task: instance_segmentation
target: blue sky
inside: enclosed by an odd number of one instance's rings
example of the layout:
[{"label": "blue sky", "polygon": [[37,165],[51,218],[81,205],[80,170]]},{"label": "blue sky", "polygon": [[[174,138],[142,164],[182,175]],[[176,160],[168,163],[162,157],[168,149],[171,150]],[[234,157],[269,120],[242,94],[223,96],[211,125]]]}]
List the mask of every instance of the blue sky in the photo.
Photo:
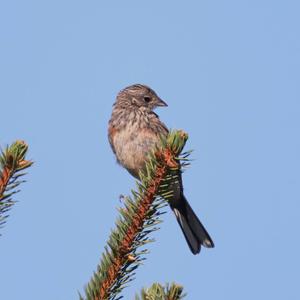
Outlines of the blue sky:
[{"label": "blue sky", "polygon": [[215,241],[216,249],[204,249],[198,257],[190,254],[172,213],[166,214],[160,231],[154,234],[157,242],[150,246],[151,252],[145,264],[137,271],[137,278],[124,292],[125,299],[133,299],[134,293],[156,281],[181,283],[188,294],[187,299],[299,299],[300,253],[299,229],[300,225],[300,142],[299,138],[300,122],[300,25],[298,1],[185,1],[75,1],[27,1],[13,0],[0,3],[0,80],[1,124],[0,145],[5,145],[17,139],[25,139],[30,147],[29,157],[35,161],[10,216],[0,238],[1,250],[0,299],[26,299],[63,300],[76,299],[95,269],[117,214],[119,194],[128,194],[135,185],[130,175],[116,164],[107,140],[107,126],[115,96],[120,89],[132,83],[144,83],[153,87],[170,106],[156,111],[170,128],[184,129],[191,135],[186,147],[194,150],[192,167],[184,175],[185,194]]}]

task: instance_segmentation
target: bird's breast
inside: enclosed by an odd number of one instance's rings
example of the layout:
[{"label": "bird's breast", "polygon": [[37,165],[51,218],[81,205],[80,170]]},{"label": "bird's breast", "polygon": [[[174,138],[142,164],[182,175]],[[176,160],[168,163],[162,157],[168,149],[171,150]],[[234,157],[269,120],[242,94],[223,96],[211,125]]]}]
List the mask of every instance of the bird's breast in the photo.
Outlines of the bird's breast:
[{"label": "bird's breast", "polygon": [[119,163],[123,166],[134,176],[138,178],[139,171],[145,169],[145,164],[147,157],[150,152],[160,140],[159,136],[151,130],[147,128],[139,128],[134,125],[130,124],[122,129],[115,132],[113,139],[113,144],[117,159]]}]

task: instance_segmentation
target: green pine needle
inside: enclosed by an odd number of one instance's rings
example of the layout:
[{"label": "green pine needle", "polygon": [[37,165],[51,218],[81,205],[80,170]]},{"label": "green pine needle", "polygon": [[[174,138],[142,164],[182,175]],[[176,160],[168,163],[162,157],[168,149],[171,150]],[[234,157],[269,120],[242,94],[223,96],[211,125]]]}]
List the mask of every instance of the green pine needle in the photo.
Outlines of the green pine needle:
[{"label": "green pine needle", "polygon": [[165,285],[167,286],[162,286],[162,285],[158,283],[154,283],[151,287],[147,289],[143,288],[141,292],[141,296],[136,295],[135,300],[179,300],[184,298],[186,294],[183,294],[183,288],[182,286],[175,283],[169,284]]},{"label": "green pine needle", "polygon": [[8,216],[8,212],[14,204],[15,202],[12,198],[12,196],[20,191],[17,187],[26,180],[20,180],[26,173],[22,172],[29,167],[34,163],[25,159],[28,148],[27,144],[22,141],[17,141],[10,146],[8,146],[3,150],[1,150],[0,159],[0,228],[4,225]]}]

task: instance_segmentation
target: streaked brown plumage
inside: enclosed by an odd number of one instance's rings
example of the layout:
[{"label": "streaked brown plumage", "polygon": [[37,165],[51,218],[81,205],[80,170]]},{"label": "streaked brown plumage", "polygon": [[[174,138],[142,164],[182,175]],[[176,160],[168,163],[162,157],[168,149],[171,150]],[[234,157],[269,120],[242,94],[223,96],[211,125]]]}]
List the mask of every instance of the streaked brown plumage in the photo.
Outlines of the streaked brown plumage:
[{"label": "streaked brown plumage", "polygon": [[[160,140],[161,135],[166,136],[168,133],[168,128],[160,121],[159,116],[152,111],[159,106],[168,106],[165,102],[161,100],[153,90],[145,85],[135,84],[120,91],[115,102],[111,118],[109,122],[108,136],[111,147],[116,156],[117,160],[122,166],[128,170],[130,174],[139,179],[139,171],[144,169],[147,155]],[[172,187],[174,190],[174,197],[170,202],[170,206],[173,211],[182,230],[188,244],[193,254],[199,253],[202,245],[209,248],[214,247],[214,243],[185,198],[183,192],[181,174],[179,174],[180,181]]]}]

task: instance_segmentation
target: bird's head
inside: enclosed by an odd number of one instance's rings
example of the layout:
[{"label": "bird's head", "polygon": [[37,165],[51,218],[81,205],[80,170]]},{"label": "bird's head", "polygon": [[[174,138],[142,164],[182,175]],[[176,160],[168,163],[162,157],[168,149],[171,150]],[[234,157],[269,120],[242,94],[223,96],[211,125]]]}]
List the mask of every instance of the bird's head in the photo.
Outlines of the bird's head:
[{"label": "bird's head", "polygon": [[142,108],[153,111],[152,110],[159,106],[167,106],[167,104],[161,99],[158,96],[151,88],[145,85],[139,84],[135,84],[125,88],[119,92],[116,103],[128,105],[139,108]]}]

